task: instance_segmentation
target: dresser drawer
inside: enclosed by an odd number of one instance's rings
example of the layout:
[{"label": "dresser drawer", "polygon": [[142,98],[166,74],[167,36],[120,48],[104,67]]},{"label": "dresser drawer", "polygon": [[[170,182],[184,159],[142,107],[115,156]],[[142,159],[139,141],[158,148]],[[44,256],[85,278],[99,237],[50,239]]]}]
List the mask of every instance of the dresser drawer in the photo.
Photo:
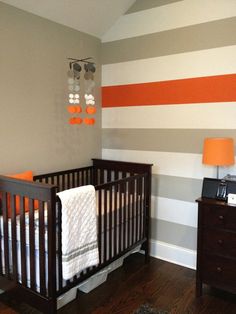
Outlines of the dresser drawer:
[{"label": "dresser drawer", "polygon": [[202,258],[202,280],[207,282],[211,282],[211,284],[216,285],[220,285],[227,286],[236,287],[236,261],[222,257],[220,257],[212,255],[205,254]]},{"label": "dresser drawer", "polygon": [[228,231],[224,231],[223,229],[211,229],[203,228],[203,232],[202,245],[204,251],[208,251],[214,254],[222,255],[230,257],[235,257],[236,259],[236,233]]},{"label": "dresser drawer", "polygon": [[200,207],[202,218],[202,225],[205,226],[222,228],[236,231],[236,207],[230,207],[214,205],[214,206],[206,204],[202,204]]}]

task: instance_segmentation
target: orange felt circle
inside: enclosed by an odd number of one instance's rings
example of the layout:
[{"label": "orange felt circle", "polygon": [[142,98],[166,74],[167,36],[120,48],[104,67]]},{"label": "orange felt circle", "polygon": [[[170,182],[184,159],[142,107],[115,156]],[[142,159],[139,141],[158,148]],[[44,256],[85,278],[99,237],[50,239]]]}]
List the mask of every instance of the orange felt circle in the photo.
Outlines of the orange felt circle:
[{"label": "orange felt circle", "polygon": [[82,111],[82,107],[78,105],[77,107],[76,105],[76,111],[77,113],[81,113]]},{"label": "orange felt circle", "polygon": [[88,114],[95,114],[96,112],[96,108],[93,106],[87,106],[86,111]]},{"label": "orange felt circle", "polygon": [[77,109],[76,106],[71,105],[67,107],[68,112],[71,113],[76,113]]},{"label": "orange felt circle", "polygon": [[89,125],[93,125],[95,123],[95,119],[93,118],[85,118],[84,121],[85,124]]},{"label": "orange felt circle", "polygon": [[77,118],[75,118],[75,122],[76,124],[80,124],[84,121],[79,117]]},{"label": "orange felt circle", "polygon": [[73,117],[69,119],[69,123],[72,124],[76,124],[76,119],[77,118]]}]

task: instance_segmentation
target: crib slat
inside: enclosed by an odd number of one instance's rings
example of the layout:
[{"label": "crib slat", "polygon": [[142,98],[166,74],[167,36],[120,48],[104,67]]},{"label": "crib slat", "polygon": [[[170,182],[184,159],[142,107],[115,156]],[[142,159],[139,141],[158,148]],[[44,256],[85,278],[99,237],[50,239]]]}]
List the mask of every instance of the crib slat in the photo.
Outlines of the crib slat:
[{"label": "crib slat", "polygon": [[121,252],[122,248],[122,213],[123,207],[122,200],[122,196],[121,189],[122,191],[121,185],[120,183],[118,187],[119,203],[119,253]]},{"label": "crib slat", "polygon": [[129,247],[130,243],[130,232],[131,234],[130,225],[130,219],[131,203],[131,184],[129,180],[128,185],[128,196],[127,194],[128,201],[127,216],[127,247]]},{"label": "crib slat", "polygon": [[[128,221],[129,231],[129,245],[132,245],[133,241],[133,221],[134,217],[133,214],[134,196],[134,180],[130,180],[132,181],[129,181],[129,200],[130,204],[129,209],[129,217]],[[132,171],[130,174],[131,178],[132,177],[135,175]]]},{"label": "crib slat", "polygon": [[107,191],[105,188],[104,193],[104,242],[103,240],[104,248],[103,246],[104,254],[104,262],[108,261],[107,260]]},{"label": "crib slat", "polygon": [[62,174],[62,190],[65,190],[66,189],[65,184],[65,176],[66,175]]},{"label": "crib slat", "polygon": [[99,261],[101,265],[102,261],[102,190],[99,190],[98,193],[98,236],[99,234],[98,239],[99,256]]},{"label": "crib slat", "polygon": [[135,205],[136,198],[135,200],[136,194],[136,180],[134,180],[133,185],[132,202],[132,216],[131,214],[132,220],[132,231],[131,240],[131,244],[132,246],[135,242],[135,209],[136,203]]},{"label": "crib slat", "polygon": [[62,276],[62,249],[61,251],[62,243],[62,224],[61,207],[61,203],[59,200],[58,205],[58,214],[57,212],[58,218],[58,234],[57,232],[58,240],[58,265],[59,283],[59,292],[62,288],[63,281]]},{"label": "crib slat", "polygon": [[139,179],[137,179],[136,182],[136,195],[135,210],[135,218],[136,216],[135,221],[136,221],[135,230],[135,240],[137,243],[138,239],[138,225],[139,209],[139,196],[138,189],[139,183]]},{"label": "crib slat", "polygon": [[66,188],[67,190],[70,189],[70,175],[68,172],[66,175],[66,184],[67,182]]},{"label": "crib slat", "polygon": [[106,183],[105,182],[105,173],[104,169],[101,169],[100,174],[100,184]]},{"label": "crib slat", "polygon": [[11,199],[10,203],[12,204],[11,211],[11,226],[12,244],[12,255],[13,273],[13,277],[15,282],[17,282],[18,276],[17,265],[17,243],[16,224],[16,197],[12,195],[11,194]]},{"label": "crib slat", "polygon": [[77,187],[80,185],[79,178],[79,173],[77,170],[75,174],[75,178],[76,182],[75,180],[76,184],[76,188]]},{"label": "crib slat", "polygon": [[[47,204],[48,224],[47,236],[48,238],[47,244],[48,246],[48,261],[47,265],[48,281],[48,293],[47,291],[48,296],[54,300],[54,307],[56,307],[56,281],[57,277],[56,266],[56,260],[57,256],[56,252],[57,246],[56,240],[57,242],[58,240],[56,237],[56,218],[57,220],[56,211],[56,187],[52,188],[50,192],[50,197],[51,201],[43,204]],[[61,230],[59,226],[59,234]],[[44,223],[45,225],[45,220]]]},{"label": "crib slat", "polygon": [[139,221],[139,240],[142,239],[142,220],[143,204],[143,181],[141,177],[140,184],[140,206]]},{"label": "crib slat", "polygon": [[113,228],[112,224],[113,208],[113,200],[112,185],[110,185],[109,192],[109,254],[108,258],[111,258],[112,256],[112,245],[113,247],[112,238]]},{"label": "crib slat", "polygon": [[35,275],[36,277],[35,260],[35,230],[34,232],[35,227],[35,223],[34,221],[35,217],[35,213],[33,201],[34,200],[30,199],[29,206],[29,230],[30,248],[30,283],[31,289],[36,290],[36,282]]},{"label": "crib slat", "polygon": [[114,247],[114,252],[113,250],[115,257],[117,253],[117,216],[118,212],[117,207],[117,199],[118,201],[117,194],[117,184],[115,184],[114,193],[114,241],[113,243]]},{"label": "crib slat", "polygon": [[111,180],[111,170],[107,170],[107,182],[110,182]]},{"label": "crib slat", "polygon": [[25,198],[21,196],[20,197],[20,238],[21,256],[21,280],[23,285],[25,286],[27,285],[26,270],[26,239],[25,230],[26,232],[25,223]]},{"label": "crib slat", "polygon": [[146,206],[147,200],[147,185],[145,183],[145,177],[143,180],[143,189],[144,193],[143,206],[143,233],[142,237],[145,237],[146,233],[146,226],[147,210]]},{"label": "crib slat", "polygon": [[43,205],[45,204],[41,201],[39,201],[39,256],[40,276],[40,293],[45,296],[46,292],[46,288],[45,271],[45,229],[44,214],[44,210]]},{"label": "crib slat", "polygon": [[72,187],[75,188],[76,187],[75,180],[75,172],[73,172],[72,175]]},{"label": "crib slat", "polygon": [[89,184],[89,174],[88,169],[85,170],[86,176],[86,184]]},{"label": "crib slat", "polygon": [[[2,257],[2,253],[3,249],[2,244],[2,239],[1,237],[0,244],[0,275],[4,274],[3,273]],[[3,202],[3,200],[2,202],[3,198],[7,197],[4,195],[6,194],[1,192],[0,195],[0,205],[4,213]],[[4,235],[2,225],[0,222],[0,235]]]},{"label": "crib slat", "polygon": [[59,189],[60,185],[60,175],[57,175],[56,178],[56,184],[58,187]]},{"label": "crib slat", "polygon": [[[123,215],[123,251],[126,247],[126,221],[127,205],[127,196],[125,192],[124,194],[124,205],[122,209]],[[127,191],[127,184],[125,181],[124,186],[124,191]]]},{"label": "crib slat", "polygon": [[82,171],[82,185],[85,185],[85,180],[84,171]]},{"label": "crib slat", "polygon": [[7,200],[7,193],[3,193],[3,200],[2,198],[3,207],[5,210],[3,212],[3,219],[4,241],[3,246],[4,244],[4,259],[5,269],[5,273],[8,278],[10,277],[9,266],[9,253],[8,232],[8,225]]}]

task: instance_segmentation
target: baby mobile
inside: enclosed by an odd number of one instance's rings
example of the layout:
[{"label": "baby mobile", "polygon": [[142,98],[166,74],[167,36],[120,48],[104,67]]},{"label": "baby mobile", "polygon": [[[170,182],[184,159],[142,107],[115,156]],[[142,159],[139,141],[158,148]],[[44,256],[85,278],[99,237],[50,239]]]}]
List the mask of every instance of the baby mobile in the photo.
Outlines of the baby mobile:
[{"label": "baby mobile", "polygon": [[[94,93],[95,82],[94,81],[94,74],[96,70],[94,62],[89,61],[91,57],[82,59],[67,58],[72,61],[69,62],[68,79],[68,101],[69,103],[67,107],[68,112],[72,115],[69,120],[69,123],[74,125],[83,123],[87,125],[95,125],[95,118],[93,117],[96,112]],[[85,92],[84,97],[81,97],[81,90],[80,81],[82,69],[81,62],[84,66],[84,90]],[[85,116],[83,119],[80,115],[84,112]],[[81,105],[85,102],[85,106]]]}]

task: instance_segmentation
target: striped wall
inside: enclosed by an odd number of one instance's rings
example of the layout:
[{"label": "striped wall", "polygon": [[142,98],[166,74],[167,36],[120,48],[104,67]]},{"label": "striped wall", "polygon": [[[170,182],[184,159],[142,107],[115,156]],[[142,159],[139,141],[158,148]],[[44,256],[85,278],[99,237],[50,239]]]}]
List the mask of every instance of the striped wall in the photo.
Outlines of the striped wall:
[{"label": "striped wall", "polygon": [[[102,119],[103,135],[102,152],[103,158],[153,163],[151,227],[151,252],[154,256],[193,268],[196,264],[197,208],[195,201],[201,194],[202,178],[208,176],[213,178],[216,174],[214,167],[202,165],[201,160],[203,138],[210,136],[231,136],[236,141],[236,52],[236,0],[137,0],[134,4],[113,26],[103,37],[102,50]],[[221,169],[221,176],[227,173],[236,174],[236,166]]]}]

